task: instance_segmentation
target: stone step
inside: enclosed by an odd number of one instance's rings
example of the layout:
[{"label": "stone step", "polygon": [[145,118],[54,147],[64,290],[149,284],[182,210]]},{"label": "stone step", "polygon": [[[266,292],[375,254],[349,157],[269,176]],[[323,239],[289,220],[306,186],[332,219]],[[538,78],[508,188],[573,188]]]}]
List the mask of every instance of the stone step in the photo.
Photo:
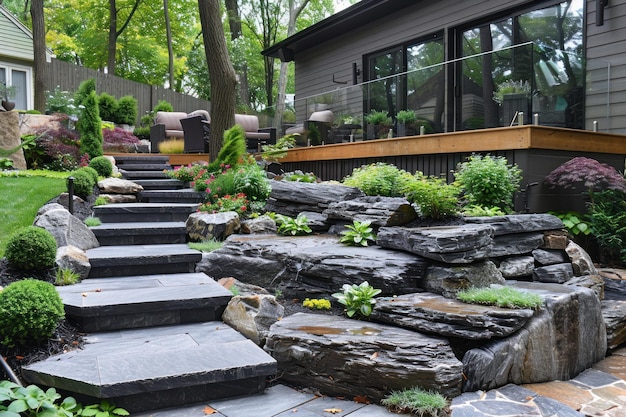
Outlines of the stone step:
[{"label": "stone step", "polygon": [[169,164],[169,156],[159,155],[122,155],[118,156],[115,156],[116,165],[119,166],[137,164],[148,163],[152,163]]},{"label": "stone step", "polygon": [[169,244],[175,244],[186,243],[187,239],[186,232],[185,222],[138,222],[136,223],[104,223],[99,226],[95,226],[90,228],[97,238],[101,246],[130,245]]},{"label": "stone step", "polygon": [[23,377],[30,383],[51,387],[71,393],[79,402],[90,404],[105,399],[132,413],[201,402],[214,399],[247,395],[262,392],[266,385],[266,378],[277,373],[277,366],[275,360],[254,343],[220,321],[126,330],[88,335],[83,349],[70,351],[27,366],[23,371]]},{"label": "stone step", "polygon": [[158,245],[135,245],[113,246],[103,246],[86,251],[91,267],[89,278],[100,278],[144,275],[166,273],[186,273],[195,271],[195,266],[202,258],[201,252],[191,249],[185,244],[160,244]]},{"label": "stone step", "polygon": [[203,203],[206,193],[198,192],[189,188],[188,189],[172,190],[145,190],[137,194],[140,202],[161,203],[167,202],[190,203]]},{"label": "stone step", "polygon": [[146,190],[170,190],[186,188],[186,185],[182,182],[178,180],[174,179],[138,179],[134,181],[134,182],[142,186]]},{"label": "stone step", "polygon": [[145,162],[143,163],[124,164],[118,167],[126,171],[157,171],[170,170],[173,168],[167,163],[151,163]]},{"label": "stone step", "polygon": [[141,179],[167,179],[168,177],[165,172],[161,171],[136,171],[128,170],[120,168],[120,171],[124,179],[132,180]]},{"label": "stone step", "polygon": [[104,223],[131,222],[185,222],[190,214],[196,211],[199,206],[197,203],[120,203],[116,204],[110,204],[94,207],[94,216],[99,218]]},{"label": "stone step", "polygon": [[58,287],[59,293],[65,305],[66,316],[79,325],[84,332],[98,332],[133,328],[179,324],[184,323],[220,320],[225,308],[232,296],[231,292],[203,273],[185,273],[183,274],[164,274],[127,277],[86,279],[75,285]]}]

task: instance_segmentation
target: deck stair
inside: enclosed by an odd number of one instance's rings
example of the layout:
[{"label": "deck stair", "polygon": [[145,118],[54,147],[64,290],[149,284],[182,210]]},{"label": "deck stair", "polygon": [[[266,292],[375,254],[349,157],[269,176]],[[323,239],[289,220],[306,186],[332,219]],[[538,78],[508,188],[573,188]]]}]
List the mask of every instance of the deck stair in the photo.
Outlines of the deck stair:
[{"label": "deck stair", "polygon": [[[247,395],[263,391],[268,377],[276,373],[277,365],[273,358],[252,342],[221,321],[221,316],[232,294],[205,274],[195,272],[195,265],[201,258],[201,253],[187,247],[184,220],[198,207],[197,203],[173,202],[112,204],[94,207],[94,215],[103,221],[103,225],[92,228],[102,246],[87,251],[91,266],[89,277],[76,285],[57,288],[65,304],[66,316],[87,332],[85,347],[31,364],[23,369],[23,375],[27,382],[52,387],[68,393],[84,403],[95,403],[104,398],[132,412],[149,411],[229,397]],[[156,181],[171,181],[158,179],[167,161],[157,156],[152,176],[145,174],[156,188]],[[151,172],[134,170],[133,161],[115,158],[126,172]],[[146,166],[145,161],[137,161],[138,165]]]}]

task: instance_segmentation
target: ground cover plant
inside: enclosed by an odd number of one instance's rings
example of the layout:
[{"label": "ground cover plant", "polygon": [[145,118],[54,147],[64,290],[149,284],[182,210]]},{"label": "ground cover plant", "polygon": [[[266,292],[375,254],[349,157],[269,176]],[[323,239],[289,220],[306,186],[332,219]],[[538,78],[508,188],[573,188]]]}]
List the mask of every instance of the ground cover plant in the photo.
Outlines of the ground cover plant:
[{"label": "ground cover plant", "polygon": [[492,286],[484,288],[473,288],[457,293],[457,298],[461,301],[468,303],[475,304],[489,305],[506,308],[514,308],[537,309],[541,306],[543,302],[540,296],[518,290],[514,288],[505,286]]},{"label": "ground cover plant", "polygon": [[367,195],[372,196],[401,196],[407,180],[411,179],[411,174],[399,169],[394,165],[383,163],[376,163],[353,169],[352,173],[341,181],[345,185],[358,188]]},{"label": "ground cover plant", "polygon": [[448,405],[448,401],[445,397],[438,393],[429,391],[425,391],[419,388],[413,388],[396,391],[392,391],[392,393],[380,402],[392,411],[398,413],[409,413],[412,415],[420,417],[443,417],[449,414]]},{"label": "ground cover plant", "polygon": [[350,317],[356,316],[368,317],[371,315],[373,308],[376,303],[375,297],[382,292],[380,289],[375,289],[366,281],[365,281],[358,285],[354,284],[345,284],[341,287],[343,291],[331,295],[336,298],[339,303],[345,306],[347,316]]},{"label": "ground cover plant", "polygon": [[368,246],[368,242],[376,240],[376,236],[371,225],[371,221],[366,221],[360,222],[354,219],[353,224],[349,224],[345,226],[347,230],[342,231],[341,234],[340,242],[350,246]]}]

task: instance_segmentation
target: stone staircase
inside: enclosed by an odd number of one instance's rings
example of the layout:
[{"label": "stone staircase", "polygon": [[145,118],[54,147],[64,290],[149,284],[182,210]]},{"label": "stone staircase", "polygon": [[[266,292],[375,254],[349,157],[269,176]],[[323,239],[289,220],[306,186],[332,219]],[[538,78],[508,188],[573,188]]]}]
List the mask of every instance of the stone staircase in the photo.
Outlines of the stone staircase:
[{"label": "stone staircase", "polygon": [[196,209],[202,196],[166,177],[163,171],[170,168],[166,157],[150,156],[139,158],[116,158],[124,177],[146,186],[139,203],[112,204],[94,207],[94,213],[104,224],[92,228],[102,246],[86,251],[92,265],[89,278],[76,285],[58,288],[65,305],[67,317],[87,332],[85,347],[29,365],[22,372],[28,382],[56,388],[73,396],[83,403],[91,403],[106,399],[132,412],[155,410],[216,399],[257,393],[264,390],[267,377],[276,373],[277,367],[274,359],[252,342],[222,322],[221,316],[232,294],[205,274],[193,272],[202,254],[186,246],[185,223],[188,215]]}]

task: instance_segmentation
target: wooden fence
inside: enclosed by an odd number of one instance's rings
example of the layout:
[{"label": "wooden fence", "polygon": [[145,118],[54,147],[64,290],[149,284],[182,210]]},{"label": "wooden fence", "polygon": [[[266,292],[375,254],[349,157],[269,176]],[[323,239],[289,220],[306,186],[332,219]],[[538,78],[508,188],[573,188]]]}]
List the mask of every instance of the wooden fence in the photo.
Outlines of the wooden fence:
[{"label": "wooden fence", "polygon": [[209,101],[186,95],[161,87],[144,84],[122,78],[99,71],[79,66],[63,61],[52,59],[48,72],[49,78],[46,82],[46,90],[52,91],[58,86],[61,90],[76,91],[82,81],[92,78],[96,80],[96,89],[99,94],[105,92],[119,99],[121,96],[131,95],[138,100],[138,115],[136,123],[138,124],[141,117],[148,112],[161,100],[171,103],[175,111],[183,111],[188,113],[195,110],[202,109],[210,111],[210,105]]}]

